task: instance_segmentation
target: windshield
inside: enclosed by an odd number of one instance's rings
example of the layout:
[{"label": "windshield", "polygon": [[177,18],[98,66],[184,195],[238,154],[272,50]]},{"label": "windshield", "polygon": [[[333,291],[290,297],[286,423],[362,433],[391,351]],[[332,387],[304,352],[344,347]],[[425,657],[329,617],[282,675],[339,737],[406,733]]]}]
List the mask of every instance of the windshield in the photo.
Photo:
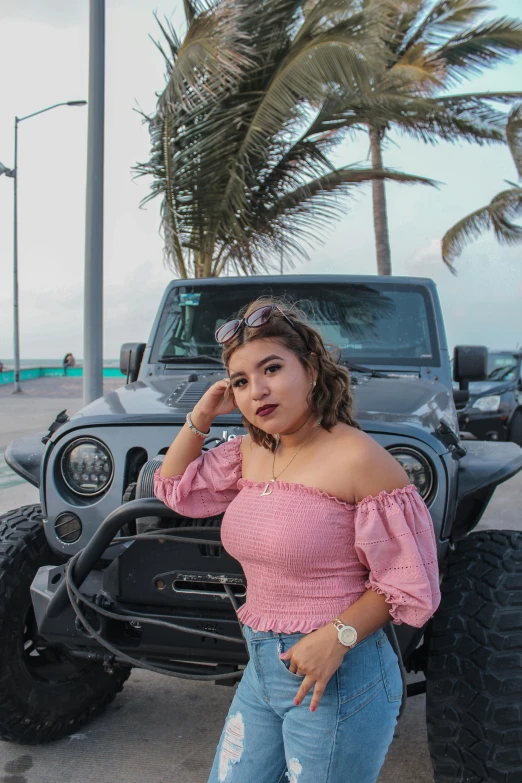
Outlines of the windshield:
[{"label": "windshield", "polygon": [[176,287],[170,291],[161,316],[151,355],[152,362],[168,358],[175,362],[177,357],[193,357],[196,364],[198,355],[221,357],[221,349],[214,339],[215,330],[232,317],[247,303],[262,295],[286,296],[297,302],[326,341],[339,347],[343,356],[355,363],[394,366],[402,365],[411,366],[429,365],[436,366],[440,364],[433,309],[428,290],[421,286],[371,283],[300,284],[290,283],[223,285],[191,285]]},{"label": "windshield", "polygon": [[516,365],[513,365],[509,367],[498,367],[489,374],[488,379],[497,381],[506,380],[504,381],[513,380],[515,377]]},{"label": "windshield", "polygon": [[497,353],[488,353],[488,379],[493,380],[497,380],[504,379],[502,372],[508,368],[512,368],[515,364],[514,352],[501,352]]}]

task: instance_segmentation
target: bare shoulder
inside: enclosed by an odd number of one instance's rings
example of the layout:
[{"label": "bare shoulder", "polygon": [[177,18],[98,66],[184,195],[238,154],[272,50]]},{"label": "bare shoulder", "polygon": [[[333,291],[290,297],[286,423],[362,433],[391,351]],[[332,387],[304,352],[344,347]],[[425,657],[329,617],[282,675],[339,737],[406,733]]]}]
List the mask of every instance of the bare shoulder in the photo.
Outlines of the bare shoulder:
[{"label": "bare shoulder", "polygon": [[396,459],[369,435],[361,430],[356,429],[347,425],[341,425],[335,434],[339,447],[336,452],[342,454],[341,461],[343,468],[351,478],[351,489],[356,503],[369,496],[375,496],[383,491],[388,492],[405,487],[410,483],[408,475]]}]

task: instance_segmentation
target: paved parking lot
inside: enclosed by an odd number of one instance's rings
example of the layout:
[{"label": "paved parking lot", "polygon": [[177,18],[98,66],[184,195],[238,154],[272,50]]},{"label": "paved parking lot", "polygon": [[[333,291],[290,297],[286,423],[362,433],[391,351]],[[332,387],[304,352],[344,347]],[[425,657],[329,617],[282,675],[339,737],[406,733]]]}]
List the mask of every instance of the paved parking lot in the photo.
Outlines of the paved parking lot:
[{"label": "paved parking lot", "polygon": [[[49,746],[23,747],[0,742],[0,783],[138,783],[206,783],[214,752],[233,693],[233,688],[172,679],[135,670],[123,691],[103,715],[77,733]],[[426,738],[423,695],[410,699],[378,783],[433,783]],[[65,395],[53,396],[49,385],[46,398],[32,393],[18,398],[4,394],[0,400],[0,446],[5,446],[11,438],[46,428],[57,412],[66,407],[72,412],[82,406],[79,396],[69,387]],[[522,473],[498,488],[480,528],[521,529]],[[5,486],[0,485],[0,513],[23,504],[37,501],[37,491],[21,482],[8,486],[4,471]]]}]

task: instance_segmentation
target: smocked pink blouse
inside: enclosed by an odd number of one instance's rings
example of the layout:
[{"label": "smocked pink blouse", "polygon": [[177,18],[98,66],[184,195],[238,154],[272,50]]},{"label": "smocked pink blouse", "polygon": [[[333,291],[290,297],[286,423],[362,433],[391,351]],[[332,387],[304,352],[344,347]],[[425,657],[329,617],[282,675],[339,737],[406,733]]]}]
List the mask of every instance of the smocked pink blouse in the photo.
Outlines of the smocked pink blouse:
[{"label": "smocked pink blouse", "polygon": [[341,501],[313,487],[279,481],[269,484],[273,494],[261,495],[267,483],[242,479],[241,438],[236,438],[204,453],[190,464],[182,476],[164,478],[155,473],[155,495],[168,506],[184,516],[200,519],[224,513],[221,529],[221,539],[226,551],[241,564],[247,580],[246,602],[238,609],[239,620],[257,630],[281,632],[309,632],[323,626],[348,608],[370,588],[386,597],[394,623],[421,627],[433,615],[440,601],[436,545],[430,514],[414,485],[368,497],[356,504]]}]

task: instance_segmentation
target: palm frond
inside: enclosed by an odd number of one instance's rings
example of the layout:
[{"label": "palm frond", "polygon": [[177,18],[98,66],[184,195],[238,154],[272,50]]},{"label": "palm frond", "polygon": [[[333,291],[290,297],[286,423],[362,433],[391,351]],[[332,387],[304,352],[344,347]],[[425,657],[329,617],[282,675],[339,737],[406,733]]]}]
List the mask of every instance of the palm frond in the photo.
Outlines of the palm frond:
[{"label": "palm frond", "polygon": [[162,102],[173,105],[178,103],[187,110],[203,100],[215,100],[226,90],[235,85],[252,64],[246,35],[241,29],[241,10],[233,0],[223,0],[197,15],[191,16],[192,20],[182,44],[178,41],[172,26],[166,27],[160,24],[161,29],[171,51],[173,60],[169,70],[169,80],[161,98]]},{"label": "palm frond", "polygon": [[183,0],[183,6],[185,17],[186,23],[189,28],[196,18],[207,10],[203,4],[198,0]]},{"label": "palm frond", "polygon": [[457,34],[432,51],[432,55],[434,62],[445,64],[449,78],[455,80],[480,74],[484,69],[496,63],[509,60],[513,55],[522,51],[522,21],[509,19],[504,17]]},{"label": "palm frond", "polygon": [[235,158],[230,167],[230,177],[222,202],[229,214],[222,219],[234,220],[234,215],[245,207],[245,199],[240,185],[245,170],[258,156],[262,156],[268,141],[284,131],[288,132],[302,120],[307,105],[323,104],[327,85],[333,91],[336,84],[344,91],[351,89],[362,93],[370,91],[370,80],[364,52],[366,43],[372,39],[371,31],[365,36],[357,20],[357,33],[343,20],[341,24],[317,35],[312,40],[302,40],[293,47],[290,42],[259,97],[252,102],[252,110]]},{"label": "palm frond", "polygon": [[[413,124],[411,136],[415,136],[417,131],[421,133],[422,139],[434,143],[438,138],[449,142],[464,141],[480,144],[487,143],[504,143],[505,112],[495,107],[495,103],[505,103],[508,98],[505,94],[491,95],[465,95],[452,95],[426,100],[426,107],[417,114],[417,122]],[[510,92],[508,100],[513,100],[514,95]],[[406,123],[401,125],[405,129]]]},{"label": "palm frond", "polygon": [[264,136],[269,136],[279,131],[289,116],[295,112],[297,106],[306,102],[323,102],[325,95],[325,87],[338,85],[344,90],[352,89],[361,92],[369,91],[369,71],[365,61],[364,48],[366,39],[360,30],[354,35],[352,30],[334,28],[296,46],[291,48],[279,64],[258,103],[240,151],[240,155],[248,154],[251,145]]},{"label": "palm frond", "polygon": [[[355,128],[364,129],[368,126],[386,128],[392,126],[402,133],[424,142],[435,143],[441,139],[449,142],[464,141],[479,143],[503,143],[505,139],[505,112],[496,108],[495,101],[502,103],[507,99],[506,95],[488,95],[484,98],[467,95],[453,95],[440,98],[432,98],[402,92],[392,89],[375,90],[370,96],[353,100],[347,107],[340,101],[329,109],[328,129]],[[511,101],[515,94],[509,93]]]},{"label": "palm frond", "polygon": [[396,52],[399,57],[404,56],[406,52],[421,42],[426,42],[431,46],[440,44],[448,35],[471,24],[486,12],[492,11],[494,5],[490,2],[479,0],[438,0],[434,6],[432,0],[423,0],[417,3],[414,14],[404,20],[404,35],[400,46]]},{"label": "palm frond", "polygon": [[214,269],[212,274],[219,274],[228,267],[236,271],[241,268],[240,264],[248,263],[266,271],[271,269],[271,262],[283,247],[290,263],[293,256],[308,258],[306,247],[316,246],[326,227],[345,213],[344,198],[353,196],[360,185],[376,179],[386,179],[408,184],[421,184],[436,185],[433,180],[387,169],[379,170],[351,166],[333,170],[285,193],[271,203],[257,201],[250,206],[251,225],[234,240],[226,242],[227,249]]},{"label": "palm frond", "polygon": [[522,178],[522,103],[515,107],[511,113],[506,126],[506,136],[510,149],[519,177]]},{"label": "palm frond", "polygon": [[522,187],[504,191],[496,196],[487,206],[477,210],[463,218],[446,232],[442,240],[442,257],[445,264],[455,273],[454,261],[468,244],[486,232],[492,230],[500,243],[511,245],[522,241],[522,227],[512,223],[512,219],[522,214]]}]

